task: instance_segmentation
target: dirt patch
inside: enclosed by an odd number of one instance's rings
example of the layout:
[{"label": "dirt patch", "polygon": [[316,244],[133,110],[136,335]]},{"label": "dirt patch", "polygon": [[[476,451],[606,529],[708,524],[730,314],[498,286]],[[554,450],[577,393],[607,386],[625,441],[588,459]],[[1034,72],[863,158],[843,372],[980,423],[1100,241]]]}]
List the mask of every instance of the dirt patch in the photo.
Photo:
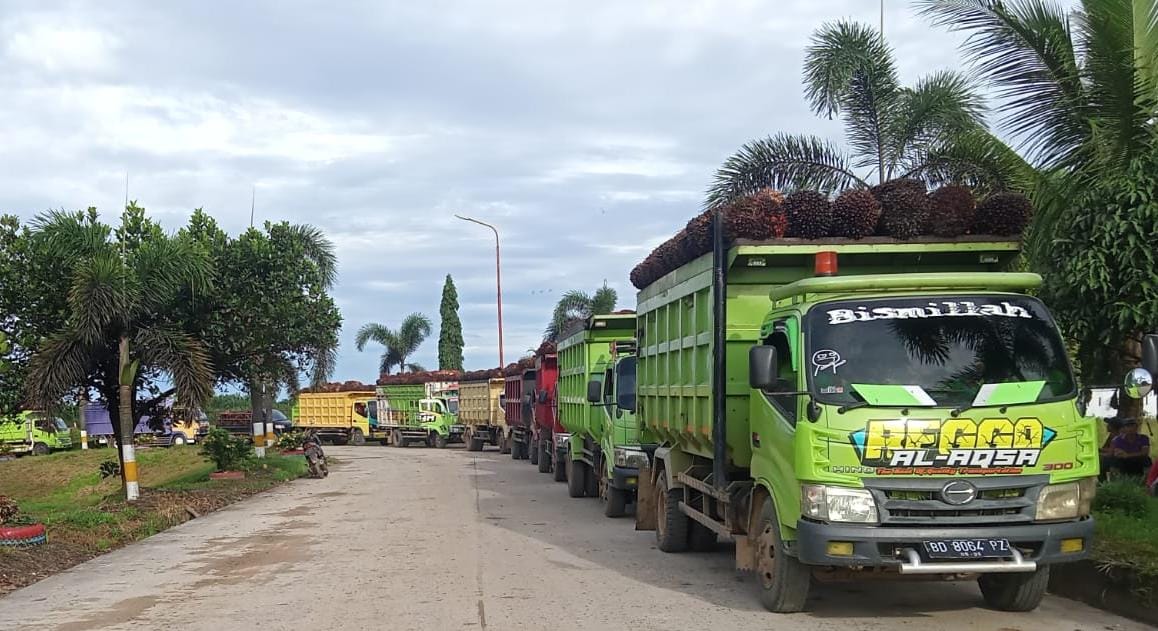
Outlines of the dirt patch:
[{"label": "dirt patch", "polygon": [[131,622],[152,608],[159,602],[159,598],[154,596],[146,596],[126,599],[119,602],[111,608],[94,614],[85,619],[56,626],[54,631],[83,631],[106,628]]}]

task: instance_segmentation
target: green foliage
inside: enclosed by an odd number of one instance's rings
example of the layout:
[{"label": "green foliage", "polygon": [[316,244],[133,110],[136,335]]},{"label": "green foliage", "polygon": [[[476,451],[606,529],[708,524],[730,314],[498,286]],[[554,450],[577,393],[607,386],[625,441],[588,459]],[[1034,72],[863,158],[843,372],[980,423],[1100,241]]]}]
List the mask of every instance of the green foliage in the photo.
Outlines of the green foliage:
[{"label": "green foliage", "polygon": [[1111,481],[1100,484],[1094,499],[1094,510],[1100,513],[1114,512],[1133,517],[1145,517],[1148,513],[1151,500],[1140,480],[1132,478]]},{"label": "green foliage", "polygon": [[101,479],[119,475],[121,470],[120,464],[115,460],[107,460],[100,463],[99,469]]},{"label": "green foliage", "polygon": [[253,446],[249,439],[232,436],[229,432],[221,428],[212,428],[203,441],[200,453],[211,460],[214,464],[217,471],[234,471],[241,470],[249,465],[254,455]]},{"label": "green foliage", "polygon": [[278,438],[276,445],[277,448],[284,451],[299,450],[303,447],[305,436],[305,432],[293,431],[281,434]]},{"label": "green foliage", "polygon": [[618,299],[617,292],[605,283],[594,294],[590,294],[577,290],[569,291],[563,295],[554,310],[552,317],[544,334],[545,341],[555,342],[563,332],[571,323],[588,319],[594,315],[609,314],[615,310]]},{"label": "green foliage", "polygon": [[464,342],[461,321],[458,314],[459,305],[457,293],[452,277],[448,274],[445,280],[440,308],[440,329],[438,347],[440,370],[463,370],[463,350]]},{"label": "green foliage", "polygon": [[419,372],[423,370],[422,366],[407,361],[417,350],[431,333],[433,327],[428,317],[420,313],[414,313],[407,316],[397,330],[392,330],[382,324],[370,323],[363,325],[356,334],[355,342],[358,352],[363,351],[367,343],[373,341],[385,347],[380,360],[380,374],[389,374],[395,366],[401,371]]},{"label": "green foliage", "polygon": [[708,192],[707,206],[718,206],[770,186],[788,192],[804,189],[830,193],[848,187],[868,188],[871,184],[857,169],[868,169],[879,182],[903,178],[921,178],[932,184],[951,182],[966,183],[985,192],[1004,189],[1025,178],[1026,165],[984,127],[985,104],[963,75],[946,70],[921,78],[913,86],[900,85],[894,54],[877,30],[865,25],[843,21],[824,25],[814,33],[805,57],[804,82],[806,97],[816,115],[843,118],[849,153],[818,137],[783,133],[747,143],[720,167]]}]

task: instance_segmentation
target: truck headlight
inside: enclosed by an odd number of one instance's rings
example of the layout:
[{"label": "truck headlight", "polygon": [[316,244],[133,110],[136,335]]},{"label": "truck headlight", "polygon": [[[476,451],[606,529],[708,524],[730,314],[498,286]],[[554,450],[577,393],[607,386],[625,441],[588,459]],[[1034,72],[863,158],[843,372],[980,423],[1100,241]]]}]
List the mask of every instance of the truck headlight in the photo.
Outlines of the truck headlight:
[{"label": "truck headlight", "polygon": [[615,466],[620,467],[641,469],[648,466],[648,457],[646,453],[640,450],[628,448],[617,448],[614,449],[614,458]]},{"label": "truck headlight", "polygon": [[1092,502],[1096,486],[1096,481],[1093,477],[1076,482],[1048,485],[1042,488],[1037,500],[1035,517],[1036,521],[1047,521],[1070,520],[1088,516],[1091,512]]},{"label": "truck headlight", "polygon": [[875,524],[879,522],[878,512],[872,493],[866,489],[858,489],[818,485],[802,485],[802,496],[801,509],[804,516],[820,521],[850,523]]}]

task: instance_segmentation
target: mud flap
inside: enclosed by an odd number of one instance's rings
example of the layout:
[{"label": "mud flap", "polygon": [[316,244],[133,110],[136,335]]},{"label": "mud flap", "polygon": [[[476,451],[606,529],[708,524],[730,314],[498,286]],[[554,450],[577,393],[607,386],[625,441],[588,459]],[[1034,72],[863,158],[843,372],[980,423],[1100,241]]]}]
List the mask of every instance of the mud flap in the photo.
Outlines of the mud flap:
[{"label": "mud flap", "polygon": [[735,537],[735,566],[738,571],[755,571],[756,567],[756,557],[758,548],[754,541],[747,535],[739,535]]},{"label": "mud flap", "polygon": [[657,527],[656,503],[654,478],[650,467],[643,467],[639,472],[636,493],[636,519],[635,530],[640,531],[654,531]]}]

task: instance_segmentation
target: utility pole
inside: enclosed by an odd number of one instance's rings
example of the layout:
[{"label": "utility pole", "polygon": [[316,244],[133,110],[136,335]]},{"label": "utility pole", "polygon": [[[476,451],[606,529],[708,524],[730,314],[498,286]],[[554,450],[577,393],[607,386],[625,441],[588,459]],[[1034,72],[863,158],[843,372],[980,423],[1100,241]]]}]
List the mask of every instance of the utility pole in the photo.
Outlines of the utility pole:
[{"label": "utility pole", "polygon": [[499,233],[496,227],[485,222],[472,218],[456,214],[456,218],[481,225],[490,229],[494,232],[495,238],[497,305],[498,337],[498,356],[500,368],[506,366],[504,359],[503,342],[502,305],[501,274],[501,259]]}]

